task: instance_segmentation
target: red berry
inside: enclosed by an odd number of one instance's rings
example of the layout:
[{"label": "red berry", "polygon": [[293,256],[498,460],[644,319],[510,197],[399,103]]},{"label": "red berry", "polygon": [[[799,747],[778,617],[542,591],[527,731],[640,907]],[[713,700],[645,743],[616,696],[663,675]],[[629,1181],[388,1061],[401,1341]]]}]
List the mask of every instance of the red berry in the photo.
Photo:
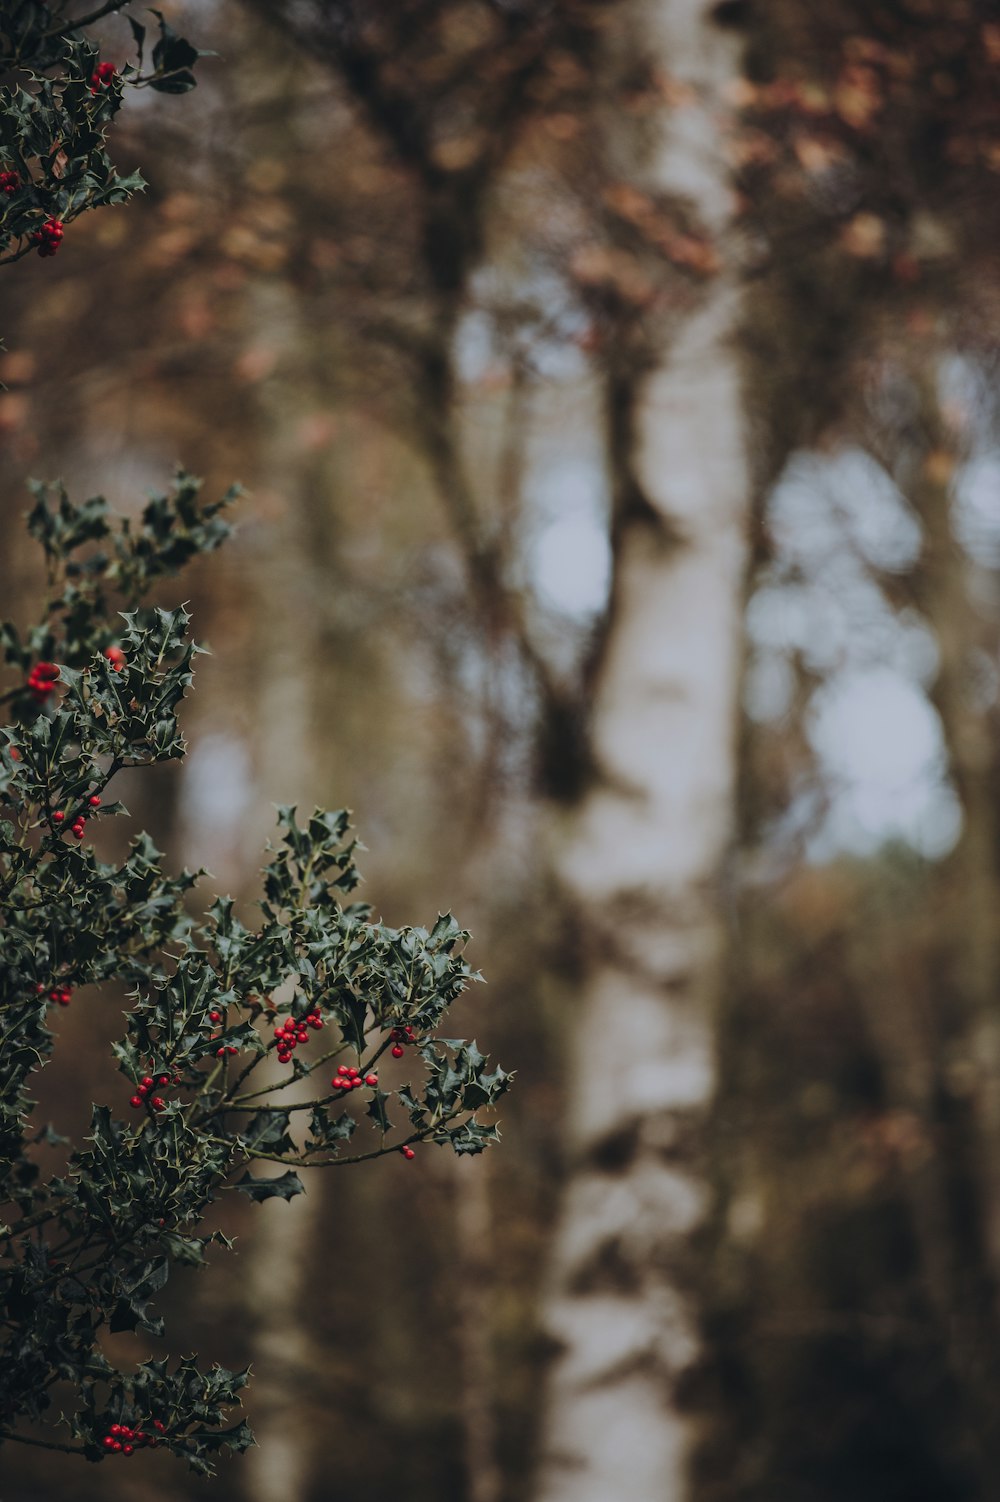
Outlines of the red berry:
[{"label": "red berry", "polygon": [[397,1059],[403,1057],[404,1053],[404,1049],[401,1045],[397,1044],[392,1047],[391,1052],[392,1056]]},{"label": "red berry", "polygon": [[214,1010],[209,1013],[209,1020],[213,1023],[218,1023],[221,1019],[221,1013],[216,1010]]},{"label": "red berry", "polygon": [[125,1444],[123,1447],[123,1455],[130,1456],[133,1452],[133,1445],[129,1444]]},{"label": "red berry", "polygon": [[91,807],[98,808],[101,804],[101,798],[95,794],[88,797],[88,803]]},{"label": "red berry", "polygon": [[150,1102],[151,1108],[155,1111],[162,1111],[165,1107],[165,1102],[161,1097],[157,1096],[152,1098]]},{"label": "red berry", "polygon": [[114,1440],[110,1434],[104,1438],[103,1443],[104,1447],[110,1449],[114,1448]]},{"label": "red berry", "polygon": [[349,1084],[351,1088],[359,1088],[363,1086],[363,1081],[360,1077],[357,1077],[350,1079]]},{"label": "red berry", "polygon": [[278,1061],[283,1064],[289,1062],[291,1055],[285,1051],[279,1051],[277,1055]]},{"label": "red berry", "polygon": [[137,1109],[141,1107],[143,1103],[143,1097],[137,1094],[131,1097],[129,1103],[132,1108]]},{"label": "red berry", "polygon": [[224,1046],[220,1047],[216,1050],[216,1057],[221,1058],[225,1056],[227,1051]]},{"label": "red berry", "polygon": [[115,1440],[112,1447],[114,1451],[119,1452],[122,1450],[122,1445],[120,1441]]},{"label": "red berry", "polygon": [[337,1073],[342,1076],[349,1075],[351,1071],[348,1065],[342,1065],[338,1067]]},{"label": "red berry", "polygon": [[378,1078],[377,1074],[371,1073],[365,1076],[365,1084],[373,1088],[378,1085]]},{"label": "red berry", "polygon": [[141,1079],[141,1086],[147,1090],[153,1086],[154,1082],[153,1078],[147,1075]]},{"label": "red berry", "polygon": [[59,823],[63,822],[65,818],[65,812],[58,810],[53,813],[52,817],[54,822]]},{"label": "red berry", "polygon": [[226,1051],[231,1055],[236,1055],[238,1052],[237,1046],[229,1045]]},{"label": "red berry", "polygon": [[161,1421],[157,1419],[152,1421],[154,1428],[160,1432],[164,1432],[165,1426]]},{"label": "red berry", "polygon": [[90,90],[91,94],[97,94],[102,86],[109,86],[116,75],[116,70],[114,64],[107,62],[100,62],[96,67],[90,79]]},{"label": "red berry", "polygon": [[37,983],[35,989],[37,995],[43,995],[46,989],[44,983]]},{"label": "red berry", "polygon": [[405,1145],[401,1150],[403,1156],[408,1160],[412,1160],[415,1156],[415,1152],[413,1148]]},{"label": "red berry", "polygon": [[157,1077],[156,1083],[161,1087],[167,1085],[169,1082],[169,1076],[165,1074],[162,1074]]},{"label": "red berry", "polygon": [[109,1431],[112,1436],[120,1435],[122,1431],[121,1425],[116,1423],[116,1424],[111,1425]]}]

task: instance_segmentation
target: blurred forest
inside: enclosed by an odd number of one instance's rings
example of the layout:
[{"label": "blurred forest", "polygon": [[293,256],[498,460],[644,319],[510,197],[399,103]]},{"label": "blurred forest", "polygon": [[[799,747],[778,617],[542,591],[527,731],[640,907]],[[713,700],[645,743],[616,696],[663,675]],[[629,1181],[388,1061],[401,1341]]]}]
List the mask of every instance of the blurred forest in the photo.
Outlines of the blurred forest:
[{"label": "blurred forest", "polygon": [[[454,1024],[517,1070],[499,1149],[476,1161],[383,1162],[287,1203],[226,1210],[238,1255],[176,1283],[167,1320],[188,1349],[255,1370],[248,1405],[261,1447],[204,1483],[161,1455],[99,1467],[7,1446],[1,1501],[162,1502],[200,1497],[267,1502],[993,1502],[1000,1493],[1000,386],[1000,4],[995,0],[550,0],[164,0],[163,12],[216,52],[193,96],[131,102],[116,130],[115,159],[151,183],[133,204],[81,218],[54,260],[31,257],[4,273],[0,381],[4,614],[25,617],[41,574],[20,522],[30,475],[134,509],[181,461],[215,492],[244,481],[236,538],[189,580],[196,635],[209,644],[185,718],[191,755],[119,794],[176,864],[201,864],[248,909],[275,802],[352,808],[365,845],[366,896],[389,922],[423,922],[449,907],[475,935],[471,959],[488,977]],[[71,1046],[45,1079],[42,1106],[61,1131],[80,1131],[114,1077],[105,1039],[122,1000],[97,994],[57,1019]],[[102,56],[128,55],[126,22],[108,19]]]}]

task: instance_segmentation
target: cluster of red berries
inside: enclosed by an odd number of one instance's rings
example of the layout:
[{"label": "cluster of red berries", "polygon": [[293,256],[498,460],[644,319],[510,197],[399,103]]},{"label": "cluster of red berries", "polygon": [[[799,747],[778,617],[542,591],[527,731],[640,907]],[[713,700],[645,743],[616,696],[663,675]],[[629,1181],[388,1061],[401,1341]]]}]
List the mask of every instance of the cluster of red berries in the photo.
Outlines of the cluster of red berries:
[{"label": "cluster of red berries", "polygon": [[[70,828],[70,832],[78,841],[84,837],[87,816],[85,811],[81,811],[76,816]],[[95,810],[101,806],[101,799],[99,795],[93,794],[86,800],[89,808]],[[56,810],[52,815],[53,822],[57,825],[61,825],[65,822],[66,814],[61,810]]]},{"label": "cluster of red berries", "polygon": [[280,1063],[289,1062],[292,1053],[299,1044],[306,1044],[309,1040],[309,1029],[318,1030],[324,1026],[323,1018],[318,1011],[314,1010],[297,1020],[290,1017],[283,1023],[274,1027],[274,1036],[277,1041],[277,1056]]},{"label": "cluster of red berries", "polygon": [[109,646],[103,650],[103,655],[115,672],[120,672],[124,670],[126,660],[124,651],[119,646]]},{"label": "cluster of red berries", "polygon": [[159,1420],[152,1420],[151,1427],[157,1431],[156,1435],[147,1434],[143,1429],[115,1423],[110,1426],[102,1441],[103,1448],[110,1453],[120,1453],[126,1456],[131,1455],[137,1447],[155,1448],[159,1442],[158,1436],[164,1433],[166,1426]]},{"label": "cluster of red berries", "polygon": [[27,687],[35,699],[40,703],[53,693],[59,673],[59,667],[51,662],[43,661],[38,663],[32,668],[27,681]]},{"label": "cluster of red berries", "polygon": [[15,193],[21,187],[21,180],[19,172],[9,170],[0,172],[0,191],[7,195]]},{"label": "cluster of red berries", "polygon": [[400,1150],[403,1157],[408,1160],[414,1159],[416,1155],[415,1150],[411,1147],[405,1144]]},{"label": "cluster of red berries", "polygon": [[407,1024],[406,1026],[393,1028],[390,1033],[390,1039],[393,1045],[390,1051],[394,1058],[401,1058],[404,1053],[404,1045],[415,1042],[413,1028]]},{"label": "cluster of red berries", "polygon": [[37,246],[39,256],[44,258],[53,256],[59,248],[65,232],[63,224],[58,218],[50,217],[30,238],[32,244]]},{"label": "cluster of red berries", "polygon": [[[72,990],[67,986],[57,986],[48,991],[49,1000],[56,1004],[63,1006],[68,1006],[72,999]],[[40,996],[45,994],[46,986],[39,982],[36,986],[36,994]]]},{"label": "cluster of red berries", "polygon": [[90,94],[97,94],[102,86],[108,87],[115,77],[117,71],[113,63],[107,61],[98,63],[90,79]]},{"label": "cluster of red berries", "polygon": [[374,1089],[378,1084],[378,1076],[372,1072],[362,1077],[358,1068],[352,1066],[340,1065],[336,1074],[332,1077],[331,1084],[334,1088],[345,1092],[366,1085]]},{"label": "cluster of red berries", "polygon": [[[129,1099],[129,1105],[134,1109],[138,1109],[147,1103],[150,1110],[154,1112],[162,1111],[165,1107],[166,1103],[161,1096],[150,1094],[156,1088],[162,1088],[171,1083],[171,1077],[165,1074],[154,1077],[149,1075],[145,1076],[140,1080],[136,1093]],[[172,1081],[175,1085],[179,1083],[179,1076],[174,1076]]]}]

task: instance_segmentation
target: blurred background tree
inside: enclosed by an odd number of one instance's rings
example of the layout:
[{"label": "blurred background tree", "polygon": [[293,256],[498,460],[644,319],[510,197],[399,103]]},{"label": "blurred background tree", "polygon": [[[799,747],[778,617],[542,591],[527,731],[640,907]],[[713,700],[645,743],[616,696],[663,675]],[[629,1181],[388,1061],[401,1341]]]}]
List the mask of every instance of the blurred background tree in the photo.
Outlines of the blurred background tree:
[{"label": "blurred background tree", "polygon": [[[459,906],[491,985],[487,1044],[520,1070],[500,1152],[484,1171],[423,1162],[313,1193],[250,1225],[233,1215],[246,1275],[204,1282],[186,1316],[233,1365],[260,1355],[250,1402],[262,1448],[214,1482],[216,1494],[274,1502],[634,1498],[992,1502],[998,1484],[996,833],[998,478],[996,423],[996,82],[1000,17],[991,3],[695,4],[429,0],[357,5],[199,5],[197,39],[222,53],[182,111],[127,109],[117,121],[120,170],[140,162],[151,189],[131,206],[81,220],[59,256],[8,272],[0,398],[10,613],[34,586],[17,527],[25,474],[71,474],[125,506],[179,457],[215,488],[237,474],[252,488],[235,546],[196,580],[195,629],[213,644],[190,713],[191,761],[140,814],[155,836],[249,902],[252,856],[271,827],[270,799],[350,804],[373,849],[367,894],[388,920]],[[73,1496],[189,1497],[201,1488],[144,1459],[142,1474],[72,1477]],[[49,1112],[72,1128],[101,1082],[82,1016],[61,1018],[80,1063]],[[61,1463],[5,1456],[9,1498],[64,1493]],[[102,56],[125,57],[129,37],[110,21]]]}]

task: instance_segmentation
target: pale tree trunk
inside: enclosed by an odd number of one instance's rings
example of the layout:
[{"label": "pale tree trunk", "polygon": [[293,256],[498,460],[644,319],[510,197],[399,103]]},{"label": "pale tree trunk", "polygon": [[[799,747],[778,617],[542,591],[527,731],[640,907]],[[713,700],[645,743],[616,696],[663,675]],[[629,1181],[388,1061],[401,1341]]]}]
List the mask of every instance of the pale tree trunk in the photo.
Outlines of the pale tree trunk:
[{"label": "pale tree trunk", "polygon": [[[297,803],[301,819],[318,803],[321,759],[316,741],[314,699],[325,691],[325,665],[314,558],[307,507],[328,505],[326,493],[311,494],[298,439],[302,385],[288,380],[276,385],[261,417],[263,451],[257,472],[280,501],[280,513],[261,535],[265,544],[256,566],[257,631],[252,653],[256,666],[258,731],[253,816],[246,819],[248,869],[255,874],[264,840],[277,840],[273,804]],[[307,1494],[318,1441],[322,1447],[321,1409],[316,1399],[316,1376],[325,1360],[303,1311],[316,1265],[316,1247],[326,1188],[325,1174],[305,1175],[306,1193],[286,1202],[259,1205],[247,1233],[243,1275],[252,1319],[252,1356],[255,1374],[250,1402],[257,1445],[248,1455],[240,1480],[246,1502],[300,1502]],[[294,348],[307,337],[296,322],[297,309],[288,292],[275,290],[260,299],[254,324],[258,340],[279,350],[285,341]],[[309,1081],[287,1091],[288,1100],[309,1098]],[[287,1073],[273,1060],[266,1068],[274,1078]],[[280,992],[275,1001],[291,1000]]]},{"label": "pale tree trunk", "polygon": [[[735,285],[724,273],[714,280],[633,396],[629,491],[647,504],[626,508],[618,530],[612,614],[592,706],[593,781],[574,817],[560,865],[579,913],[584,975],[573,1031],[570,1095],[570,1171],[544,1321],[558,1348],[550,1379],[537,1494],[540,1502],[679,1502],[688,1495],[688,1468],[698,1420],[684,1411],[683,1384],[700,1355],[692,1243],[709,1207],[703,1137],[715,1079],[714,1019],[724,971],[722,870],[734,823],[736,728],[750,481],[744,439]],[[690,86],[689,102],[663,122],[663,136],[644,168],[647,188],[685,194],[715,235],[724,235],[730,199],[718,136],[722,88],[739,66],[736,48],[694,0],[622,9],[670,77]]]}]

